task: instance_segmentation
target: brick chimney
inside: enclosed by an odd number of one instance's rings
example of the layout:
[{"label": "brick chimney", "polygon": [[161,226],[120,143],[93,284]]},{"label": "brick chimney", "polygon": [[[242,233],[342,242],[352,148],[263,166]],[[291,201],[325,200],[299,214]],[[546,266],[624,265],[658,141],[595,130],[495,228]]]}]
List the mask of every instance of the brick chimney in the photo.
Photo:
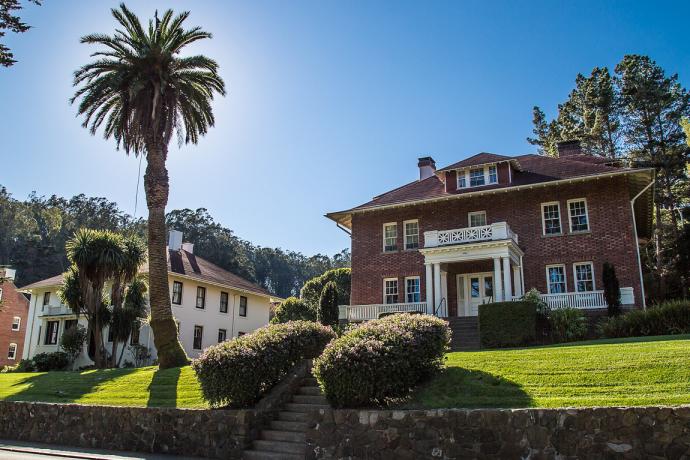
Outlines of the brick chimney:
[{"label": "brick chimney", "polygon": [[557,149],[560,157],[566,157],[574,155],[578,155],[583,153],[581,144],[580,140],[571,140],[569,141],[564,141],[557,143]]},{"label": "brick chimney", "polygon": [[436,165],[434,160],[430,157],[422,157],[418,159],[418,164],[420,176],[420,181],[428,178],[434,175],[436,171]]}]

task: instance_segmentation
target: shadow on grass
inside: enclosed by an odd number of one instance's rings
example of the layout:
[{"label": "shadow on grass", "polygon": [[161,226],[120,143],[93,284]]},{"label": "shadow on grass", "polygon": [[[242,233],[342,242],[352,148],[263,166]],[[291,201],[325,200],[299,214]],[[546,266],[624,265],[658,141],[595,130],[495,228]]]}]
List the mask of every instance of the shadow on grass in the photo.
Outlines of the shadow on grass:
[{"label": "shadow on grass", "polygon": [[506,348],[500,349],[494,348],[480,350],[482,351],[505,350],[512,350],[529,349],[531,350],[543,348],[559,348],[594,345],[619,344],[633,343],[656,342],[686,340],[690,340],[690,334],[678,334],[678,335],[644,336],[621,338],[611,338],[568,342],[545,345],[538,345],[526,347]]},{"label": "shadow on grass", "polygon": [[159,369],[155,371],[154,375],[148,388],[149,392],[149,397],[147,403],[147,407],[176,407],[178,392],[178,384],[181,373],[181,368],[172,368],[163,370]]},{"label": "shadow on grass", "polygon": [[517,408],[532,407],[534,403],[530,395],[526,393],[520,385],[507,379],[481,371],[454,367],[449,367],[417,390],[412,400],[401,407],[408,408]]},{"label": "shadow on grass", "polygon": [[29,385],[17,392],[7,397],[7,401],[15,401],[70,403],[78,402],[85,395],[91,393],[100,385],[134,372],[134,369],[109,369],[97,371],[93,370],[80,372],[52,372],[36,374],[32,374],[14,383],[12,387]]}]

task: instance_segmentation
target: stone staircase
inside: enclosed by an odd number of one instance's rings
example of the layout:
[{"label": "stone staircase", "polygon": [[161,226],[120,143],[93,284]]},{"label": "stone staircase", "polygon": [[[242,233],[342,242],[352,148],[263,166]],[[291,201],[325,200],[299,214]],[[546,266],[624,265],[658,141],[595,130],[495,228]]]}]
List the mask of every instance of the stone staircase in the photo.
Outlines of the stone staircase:
[{"label": "stone staircase", "polygon": [[470,316],[466,317],[451,317],[447,319],[452,332],[452,336],[451,347],[452,351],[468,351],[477,350],[480,348],[479,325],[477,316]]},{"label": "stone staircase", "polygon": [[252,448],[244,451],[243,459],[254,460],[283,459],[288,460],[304,460],[306,452],[306,436],[308,416],[309,412],[330,407],[315,378],[310,376],[302,379],[301,384],[296,393],[292,397],[291,402],[285,404],[277,415],[277,419],[270,421],[269,427],[260,431],[259,439],[253,441]]}]

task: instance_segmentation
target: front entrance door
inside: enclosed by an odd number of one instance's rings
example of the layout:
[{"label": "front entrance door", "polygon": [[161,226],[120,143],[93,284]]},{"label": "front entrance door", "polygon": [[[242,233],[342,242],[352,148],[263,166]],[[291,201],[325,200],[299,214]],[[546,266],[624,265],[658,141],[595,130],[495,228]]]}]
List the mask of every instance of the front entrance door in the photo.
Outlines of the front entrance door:
[{"label": "front entrance door", "polygon": [[477,273],[469,274],[457,275],[458,309],[458,316],[477,316],[479,305],[493,301],[493,273]]}]

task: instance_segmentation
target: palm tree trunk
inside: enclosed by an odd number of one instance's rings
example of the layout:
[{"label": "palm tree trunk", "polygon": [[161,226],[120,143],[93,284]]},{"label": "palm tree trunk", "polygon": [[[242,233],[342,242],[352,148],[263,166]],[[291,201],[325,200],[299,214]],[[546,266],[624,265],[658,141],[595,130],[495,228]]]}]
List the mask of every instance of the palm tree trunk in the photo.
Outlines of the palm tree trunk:
[{"label": "palm tree trunk", "polygon": [[147,165],[144,182],[149,213],[148,220],[149,298],[151,313],[151,319],[150,326],[154,335],[154,343],[158,353],[159,367],[162,369],[187,365],[188,359],[179,341],[175,322],[172,314],[169,291],[167,263],[167,235],[165,223],[165,209],[168,199],[169,184],[165,160],[168,147],[161,142],[150,139],[147,143]]}]

